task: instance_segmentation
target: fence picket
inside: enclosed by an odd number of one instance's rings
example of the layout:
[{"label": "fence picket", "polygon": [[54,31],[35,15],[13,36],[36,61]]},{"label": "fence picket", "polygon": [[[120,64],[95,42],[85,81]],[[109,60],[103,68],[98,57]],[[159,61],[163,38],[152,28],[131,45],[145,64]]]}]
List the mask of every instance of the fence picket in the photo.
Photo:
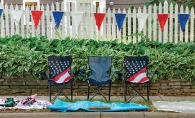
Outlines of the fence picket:
[{"label": "fence picket", "polygon": [[4,12],[5,16],[5,21],[4,20],[3,16],[2,18],[1,16],[1,37],[3,37],[2,33],[4,32],[4,31],[2,31],[4,28],[2,24],[4,24],[3,22],[6,22],[5,23],[6,28],[5,26],[5,36],[10,36],[9,21],[10,23],[9,19],[11,19],[8,17],[11,17],[7,14],[9,14],[9,11],[7,3],[6,3],[4,8],[6,9],[4,9],[2,15]]},{"label": "fence picket", "polygon": [[[137,21],[136,16],[136,9],[134,7],[133,12],[133,34],[137,33],[136,32],[136,26],[137,28],[136,24],[137,26],[136,19]],[[136,43],[137,41],[137,40],[136,36],[133,36],[133,42]]]},{"label": "fence picket", "polygon": [[117,29],[116,24],[115,13],[116,13],[115,9],[113,9],[112,18],[113,18],[112,29],[112,39],[116,40],[114,39],[116,39],[116,33],[117,35],[116,31]]},{"label": "fence picket", "polygon": [[[126,39],[127,41],[126,36],[126,30],[127,32],[126,24],[127,14],[124,20],[123,24],[122,28],[123,26],[122,38],[122,42],[126,43]],[[126,10],[124,9],[123,8],[123,13],[126,14]]]},{"label": "fence picket", "polygon": [[[185,35],[185,42],[188,42],[188,38],[189,32],[188,24],[189,20],[188,20],[185,27],[185,33],[184,31]],[[187,13],[188,15],[189,11],[188,7],[187,6],[185,9],[185,13]]]},{"label": "fence picket", "polygon": [[109,7],[107,13],[108,14],[106,14],[108,22],[107,21],[107,26],[106,30],[107,34],[107,39],[110,40],[111,38],[111,11]]},{"label": "fence picket", "polygon": [[152,20],[151,16],[152,18],[151,13],[152,13],[151,4],[148,8],[148,27],[147,25],[148,30],[148,34],[147,35],[150,40],[151,40],[152,36],[152,26],[151,28],[152,24]]},{"label": "fence picket", "polygon": [[[166,25],[165,23],[163,34],[164,32],[163,37],[163,39],[162,39],[165,44],[168,40],[168,24],[169,20],[167,20]],[[168,5],[167,1],[165,1],[164,6],[164,13],[167,14],[168,14]]]},{"label": "fence picket", "polygon": [[[183,38],[183,31],[181,30],[181,26],[180,28],[180,34],[179,41],[184,41]],[[182,9],[184,9],[182,4],[180,8],[180,13],[183,14],[184,12],[184,10]]]},{"label": "fence picket", "polygon": [[179,39],[178,34],[179,30],[178,23],[178,5],[176,3],[175,10],[175,27],[174,32],[175,30],[174,37],[174,43],[178,43]]},{"label": "fence picket", "polygon": [[191,11],[190,16],[191,14],[190,23],[190,41],[193,42],[195,37],[194,34],[194,18],[195,20],[194,13],[194,8],[192,8]]},{"label": "fence picket", "polygon": [[[158,26],[158,40],[159,42],[163,42],[162,35],[162,33],[165,29],[162,31],[159,25]],[[163,13],[162,10],[162,4],[160,2],[159,7],[159,13],[162,14]]]},{"label": "fence picket", "polygon": [[173,5],[171,2],[170,7],[169,20],[169,27],[168,31],[169,35],[169,39],[168,37],[169,40],[166,41],[173,42],[173,34],[172,36],[173,32],[173,25],[170,24],[173,24]]},{"label": "fence picket", "polygon": [[[153,11],[154,12],[153,15],[153,23],[154,21],[153,25],[154,23],[153,30],[153,41],[157,41],[157,7],[155,3]],[[158,28],[159,28],[159,27],[158,26]]]}]

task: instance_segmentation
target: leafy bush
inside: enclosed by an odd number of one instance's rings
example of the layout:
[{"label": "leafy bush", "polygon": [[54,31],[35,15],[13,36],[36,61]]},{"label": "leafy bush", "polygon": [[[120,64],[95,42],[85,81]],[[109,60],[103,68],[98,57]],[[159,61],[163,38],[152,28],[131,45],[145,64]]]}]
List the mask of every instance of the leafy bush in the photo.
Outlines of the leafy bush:
[{"label": "leafy bush", "polygon": [[18,35],[11,36],[13,37],[0,38],[0,74],[10,76],[14,74],[21,75],[27,72],[31,73],[35,78],[39,78],[39,72],[47,70],[47,57],[51,55],[61,56],[64,55],[71,55],[73,59],[73,64],[72,69],[76,70],[80,68],[83,69],[88,69],[87,58],[89,56],[112,56],[112,67],[119,70],[123,70],[123,60],[124,56],[133,55],[145,55],[149,56],[150,61],[149,66],[149,70],[154,71],[158,69],[159,73],[157,77],[156,75],[154,81],[164,78],[171,79],[174,74],[190,81],[194,80],[195,74],[195,47],[194,43],[185,43],[181,42],[177,44],[169,43],[161,43],[153,41],[142,40],[141,42],[135,44],[131,43],[127,44],[121,43],[117,43],[117,41],[102,41],[88,40],[84,39],[80,40],[67,38],[63,40],[54,39],[49,41],[46,37],[39,37],[23,38]]}]

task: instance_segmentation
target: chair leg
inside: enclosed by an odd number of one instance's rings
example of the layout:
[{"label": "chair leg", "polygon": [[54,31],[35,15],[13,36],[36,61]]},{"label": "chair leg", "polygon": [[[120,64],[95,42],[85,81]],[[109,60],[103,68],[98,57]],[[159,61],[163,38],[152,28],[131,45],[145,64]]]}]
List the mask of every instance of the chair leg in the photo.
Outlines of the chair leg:
[{"label": "chair leg", "polygon": [[142,87],[142,85],[139,85],[138,89],[136,89],[132,86],[131,86],[134,91],[135,91],[131,99],[129,100],[133,99],[133,97],[137,94],[141,97],[146,101],[147,101],[147,99],[143,97],[144,96],[140,94],[140,90],[144,89]]},{"label": "chair leg", "polygon": [[73,90],[72,89],[73,83],[71,81],[71,101],[73,101]]},{"label": "chair leg", "polygon": [[109,84],[109,101],[110,103],[110,99],[111,87],[111,81]]},{"label": "chair leg", "polygon": [[87,100],[89,100],[89,96],[90,92],[89,94],[90,90],[90,85],[88,85],[88,89],[87,96]]},{"label": "chair leg", "polygon": [[125,103],[127,100],[126,101],[127,89],[127,85],[124,81],[124,99]]},{"label": "chair leg", "polygon": [[147,86],[147,99],[149,102],[149,96],[150,92],[149,94],[150,88],[149,90],[150,86],[150,83],[148,83]]},{"label": "chair leg", "polygon": [[51,103],[51,84],[50,82],[48,87],[49,95],[49,100]]}]

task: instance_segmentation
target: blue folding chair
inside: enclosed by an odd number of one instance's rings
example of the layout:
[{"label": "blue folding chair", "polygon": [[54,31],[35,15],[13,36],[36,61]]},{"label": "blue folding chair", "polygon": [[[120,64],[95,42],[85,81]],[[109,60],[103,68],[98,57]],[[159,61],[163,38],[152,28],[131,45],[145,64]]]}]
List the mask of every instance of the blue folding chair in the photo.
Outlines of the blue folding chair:
[{"label": "blue folding chair", "polygon": [[[106,57],[100,56],[92,56],[88,57],[88,62],[90,70],[86,73],[90,72],[90,74],[86,74],[86,79],[88,83],[88,87],[87,98],[89,101],[90,89],[91,84],[95,86],[97,90],[94,94],[90,99],[91,100],[99,93],[101,94],[106,101],[110,101],[111,84],[111,80],[112,81],[110,76],[111,68],[111,57],[105,56]],[[105,97],[101,91],[104,86],[108,84],[109,86],[108,95],[108,99]]]}]

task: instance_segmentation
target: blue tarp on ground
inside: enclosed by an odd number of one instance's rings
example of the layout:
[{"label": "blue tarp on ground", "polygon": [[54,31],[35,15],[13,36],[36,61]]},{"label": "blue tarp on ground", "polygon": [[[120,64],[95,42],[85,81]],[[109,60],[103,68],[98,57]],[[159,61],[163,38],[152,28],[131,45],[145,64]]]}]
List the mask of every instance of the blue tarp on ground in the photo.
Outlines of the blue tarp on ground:
[{"label": "blue tarp on ground", "polygon": [[[102,111],[100,112],[104,111],[107,112],[111,111],[109,112],[116,111],[127,111],[131,110],[135,111],[133,110],[139,111],[148,110],[148,107],[146,106],[140,105],[142,104],[130,103],[126,103],[116,102],[106,103],[98,101],[78,101],[73,103],[69,102],[65,102],[58,99],[54,102],[54,104],[50,106],[47,107],[51,110],[59,111],[61,112],[72,111],[76,111],[80,109],[87,111],[99,112]],[[88,109],[91,107],[110,107],[110,110],[92,110]]]}]

